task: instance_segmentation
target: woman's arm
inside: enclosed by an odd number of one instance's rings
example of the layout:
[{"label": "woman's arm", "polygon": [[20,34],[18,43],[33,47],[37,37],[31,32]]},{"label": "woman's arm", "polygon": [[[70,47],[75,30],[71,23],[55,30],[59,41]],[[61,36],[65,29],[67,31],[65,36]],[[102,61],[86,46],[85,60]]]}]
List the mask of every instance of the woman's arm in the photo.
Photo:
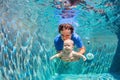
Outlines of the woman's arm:
[{"label": "woman's arm", "polygon": [[80,47],[78,54],[82,54],[83,55],[84,54],[86,50],[84,46],[81,48]]}]

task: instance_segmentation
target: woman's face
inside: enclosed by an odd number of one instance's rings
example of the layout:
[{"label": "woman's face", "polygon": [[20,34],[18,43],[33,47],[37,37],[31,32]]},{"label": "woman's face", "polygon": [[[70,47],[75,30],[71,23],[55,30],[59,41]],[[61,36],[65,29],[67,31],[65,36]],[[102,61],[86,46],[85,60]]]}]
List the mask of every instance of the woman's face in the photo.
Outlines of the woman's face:
[{"label": "woman's face", "polygon": [[71,31],[72,30],[64,29],[59,33],[61,33],[61,37],[63,41],[69,39],[71,39],[71,34],[72,36]]}]

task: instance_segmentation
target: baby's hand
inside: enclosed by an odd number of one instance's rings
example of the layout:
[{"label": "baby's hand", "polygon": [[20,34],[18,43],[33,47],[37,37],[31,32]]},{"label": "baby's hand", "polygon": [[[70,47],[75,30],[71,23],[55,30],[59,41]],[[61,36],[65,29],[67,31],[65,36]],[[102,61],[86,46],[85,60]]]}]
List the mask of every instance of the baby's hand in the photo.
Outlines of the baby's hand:
[{"label": "baby's hand", "polygon": [[52,57],[49,59],[52,60],[54,58]]},{"label": "baby's hand", "polygon": [[85,57],[83,57],[83,61],[86,61],[88,59]]}]

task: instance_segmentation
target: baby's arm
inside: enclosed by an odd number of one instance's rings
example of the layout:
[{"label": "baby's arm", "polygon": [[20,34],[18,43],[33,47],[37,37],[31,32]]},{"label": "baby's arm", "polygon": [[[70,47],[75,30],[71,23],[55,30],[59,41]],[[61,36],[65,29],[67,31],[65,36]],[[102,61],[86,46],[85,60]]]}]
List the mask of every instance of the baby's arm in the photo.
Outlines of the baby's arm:
[{"label": "baby's arm", "polygon": [[51,57],[50,60],[55,59],[53,58],[57,58],[61,56],[61,53],[57,53],[57,54]]},{"label": "baby's arm", "polygon": [[79,54],[75,52],[74,55],[78,56],[83,58],[84,61],[86,61],[86,57],[84,55],[80,54]]},{"label": "baby's arm", "polygon": [[84,61],[86,61],[86,57],[85,56],[81,54],[81,58],[82,57]]}]

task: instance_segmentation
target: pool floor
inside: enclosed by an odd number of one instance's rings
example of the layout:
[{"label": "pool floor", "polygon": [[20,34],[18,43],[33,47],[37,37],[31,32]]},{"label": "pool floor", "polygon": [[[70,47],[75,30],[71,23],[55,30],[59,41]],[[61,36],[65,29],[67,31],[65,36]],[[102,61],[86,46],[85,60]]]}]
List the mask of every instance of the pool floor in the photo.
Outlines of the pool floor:
[{"label": "pool floor", "polygon": [[104,73],[102,74],[82,74],[78,75],[70,74],[59,74],[61,75],[56,74],[56,75],[52,77],[53,78],[49,80],[120,80],[120,76],[119,75],[115,76],[114,76],[108,73]]}]

